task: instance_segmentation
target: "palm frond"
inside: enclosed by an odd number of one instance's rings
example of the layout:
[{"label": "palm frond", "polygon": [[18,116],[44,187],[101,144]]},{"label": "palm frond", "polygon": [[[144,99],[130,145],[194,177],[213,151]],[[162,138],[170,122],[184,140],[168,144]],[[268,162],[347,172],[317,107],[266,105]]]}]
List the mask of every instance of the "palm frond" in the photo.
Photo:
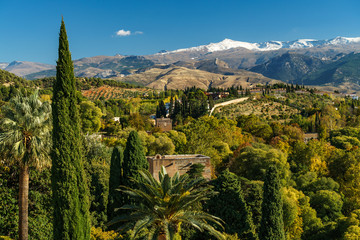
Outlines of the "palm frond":
[{"label": "palm frond", "polygon": [[159,181],[155,180],[149,172],[145,171],[140,171],[142,179],[131,179],[138,188],[131,188],[121,185],[120,190],[131,198],[136,204],[125,205],[118,209],[131,210],[133,213],[129,215],[122,215],[112,220],[109,224],[124,222],[126,226],[133,225],[133,237],[144,228],[149,228],[149,232],[148,239],[155,239],[159,233],[164,233],[167,239],[172,239],[178,229],[179,223],[183,222],[192,226],[201,231],[208,231],[214,236],[219,239],[224,239],[224,236],[210,224],[213,224],[223,228],[221,219],[200,210],[195,211],[200,203],[217,193],[212,191],[212,187],[207,184],[205,179],[200,179],[190,180],[187,174],[181,176],[177,173],[171,178],[166,172],[164,166],[159,173]]}]

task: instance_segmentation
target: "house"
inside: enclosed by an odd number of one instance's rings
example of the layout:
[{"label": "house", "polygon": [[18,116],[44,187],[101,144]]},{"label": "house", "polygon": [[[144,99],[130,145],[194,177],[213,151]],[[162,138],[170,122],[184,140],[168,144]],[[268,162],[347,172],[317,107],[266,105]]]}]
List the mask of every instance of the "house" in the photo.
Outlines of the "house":
[{"label": "house", "polygon": [[318,139],[319,135],[318,133],[305,133],[304,136],[304,142],[307,143],[311,140],[314,139]]},{"label": "house", "polygon": [[174,155],[162,155],[158,154],[154,156],[146,156],[149,163],[149,171],[155,179],[159,179],[158,173],[163,165],[168,173],[172,177],[177,171],[181,175],[186,173],[190,169],[191,165],[196,164],[201,164],[205,166],[203,174],[203,177],[207,179],[211,179],[211,168],[210,157],[198,154]]},{"label": "house", "polygon": [[165,132],[168,131],[172,130],[172,120],[169,118],[156,118],[155,121],[155,127],[157,127],[161,129],[161,130]]}]

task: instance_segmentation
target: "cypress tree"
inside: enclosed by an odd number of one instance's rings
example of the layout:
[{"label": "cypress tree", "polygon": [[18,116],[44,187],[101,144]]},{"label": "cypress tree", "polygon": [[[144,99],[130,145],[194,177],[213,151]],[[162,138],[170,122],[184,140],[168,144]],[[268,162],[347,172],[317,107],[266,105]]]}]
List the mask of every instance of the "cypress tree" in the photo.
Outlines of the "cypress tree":
[{"label": "cypress tree", "polygon": [[149,165],[144,153],[142,144],[138,134],[136,131],[132,131],[129,135],[124,152],[123,175],[124,185],[129,187],[134,188],[133,182],[130,180],[133,178],[138,180],[141,179],[139,171],[143,169],[148,170]]},{"label": "cypress tree", "polygon": [[90,239],[89,199],[84,170],[83,166],[82,139],[80,128],[80,122],[77,104],[75,81],[71,56],[64,22],[62,19],[60,31],[59,43],[56,79],[54,83],[53,90],[52,110],[53,118],[53,147],[51,155],[52,159],[52,186],[54,210],[53,231],[53,235],[54,239],[69,240],[85,240]]},{"label": "cypress tree", "polygon": [[122,206],[121,194],[122,193],[117,190],[121,184],[122,186],[123,184],[123,152],[121,148],[122,147],[114,147],[112,153],[110,167],[109,188],[108,203],[107,210],[107,214],[108,220],[110,220],[115,216],[114,213],[114,209]]},{"label": "cypress tree", "polygon": [[202,164],[193,164],[189,167],[191,168],[186,172],[192,180],[193,179],[202,177],[202,175],[204,171],[205,166]]},{"label": "cypress tree", "polygon": [[275,166],[270,166],[266,174],[263,189],[262,215],[259,233],[259,240],[284,240],[285,236],[283,218],[282,203],[281,190],[281,186],[278,171]]},{"label": "cypress tree", "polygon": [[169,117],[172,118],[173,114],[174,104],[174,100],[172,95],[170,99],[169,112]]},{"label": "cypress tree", "polygon": [[161,117],[166,117],[167,111],[166,112],[166,107],[162,99],[159,103],[160,118]]},{"label": "cypress tree", "polygon": [[243,196],[240,183],[237,176],[228,170],[224,170],[221,174],[217,179],[213,180],[210,184],[214,186],[214,191],[219,193],[213,197],[207,202],[206,207],[211,214],[221,218],[224,222],[225,232],[229,234],[233,234],[237,233],[240,239],[249,240],[253,240],[258,239],[256,234],[254,225],[253,225],[251,213],[247,206]]},{"label": "cypress tree", "polygon": [[156,118],[160,118],[161,117],[160,108],[159,110],[159,105],[157,105],[156,108]]}]

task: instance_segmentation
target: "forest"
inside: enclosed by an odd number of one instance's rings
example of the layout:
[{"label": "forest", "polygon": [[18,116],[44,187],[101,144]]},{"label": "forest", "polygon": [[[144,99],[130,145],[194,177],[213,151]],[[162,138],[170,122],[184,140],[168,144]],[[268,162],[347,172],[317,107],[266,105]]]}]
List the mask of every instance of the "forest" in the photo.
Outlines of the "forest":
[{"label": "forest", "polygon": [[[64,24],[62,24],[59,49],[59,77],[28,81],[1,70],[0,75],[1,124],[0,131],[0,239],[84,239],[99,240],[122,239],[176,239],[281,240],[360,239],[360,101],[337,93],[325,93],[299,86],[287,85],[259,86],[260,92],[239,88],[201,90],[194,87],[189,89],[158,91],[116,81],[74,77]],[[145,156],[188,154],[201,154],[211,157],[212,180],[202,178],[203,165],[193,164],[187,174],[169,176],[163,168],[157,181],[147,170],[149,166]],[[112,97],[87,98],[81,91],[100,86],[132,90],[132,94]],[[212,116],[208,116],[210,108],[225,99],[214,99],[209,92],[227,92],[228,98],[250,97],[246,102],[221,108]],[[164,132],[153,124],[156,117],[172,118],[173,130]],[[28,197],[24,187],[27,175]],[[25,206],[29,216],[22,215]],[[311,132],[312,139],[305,137]]]}]

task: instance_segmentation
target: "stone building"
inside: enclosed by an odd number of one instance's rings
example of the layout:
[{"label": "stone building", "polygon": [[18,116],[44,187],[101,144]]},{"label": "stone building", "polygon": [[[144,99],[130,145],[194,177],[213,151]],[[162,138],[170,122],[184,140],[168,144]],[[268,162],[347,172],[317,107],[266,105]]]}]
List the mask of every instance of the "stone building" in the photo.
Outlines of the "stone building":
[{"label": "stone building", "polygon": [[156,118],[155,123],[155,127],[157,127],[161,129],[161,130],[165,132],[168,131],[172,130],[172,120],[169,118]]},{"label": "stone building", "polygon": [[198,154],[178,155],[164,155],[162,156],[158,154],[154,156],[148,156],[147,159],[149,163],[149,171],[155,179],[159,179],[158,174],[162,166],[165,166],[167,173],[172,177],[177,171],[181,175],[185,173],[189,170],[191,165],[196,164],[201,164],[205,166],[203,174],[203,177],[207,179],[211,179],[211,168],[210,157]]},{"label": "stone building", "polygon": [[311,140],[314,139],[318,139],[319,137],[318,133],[305,133],[304,136],[304,142],[307,143]]}]

